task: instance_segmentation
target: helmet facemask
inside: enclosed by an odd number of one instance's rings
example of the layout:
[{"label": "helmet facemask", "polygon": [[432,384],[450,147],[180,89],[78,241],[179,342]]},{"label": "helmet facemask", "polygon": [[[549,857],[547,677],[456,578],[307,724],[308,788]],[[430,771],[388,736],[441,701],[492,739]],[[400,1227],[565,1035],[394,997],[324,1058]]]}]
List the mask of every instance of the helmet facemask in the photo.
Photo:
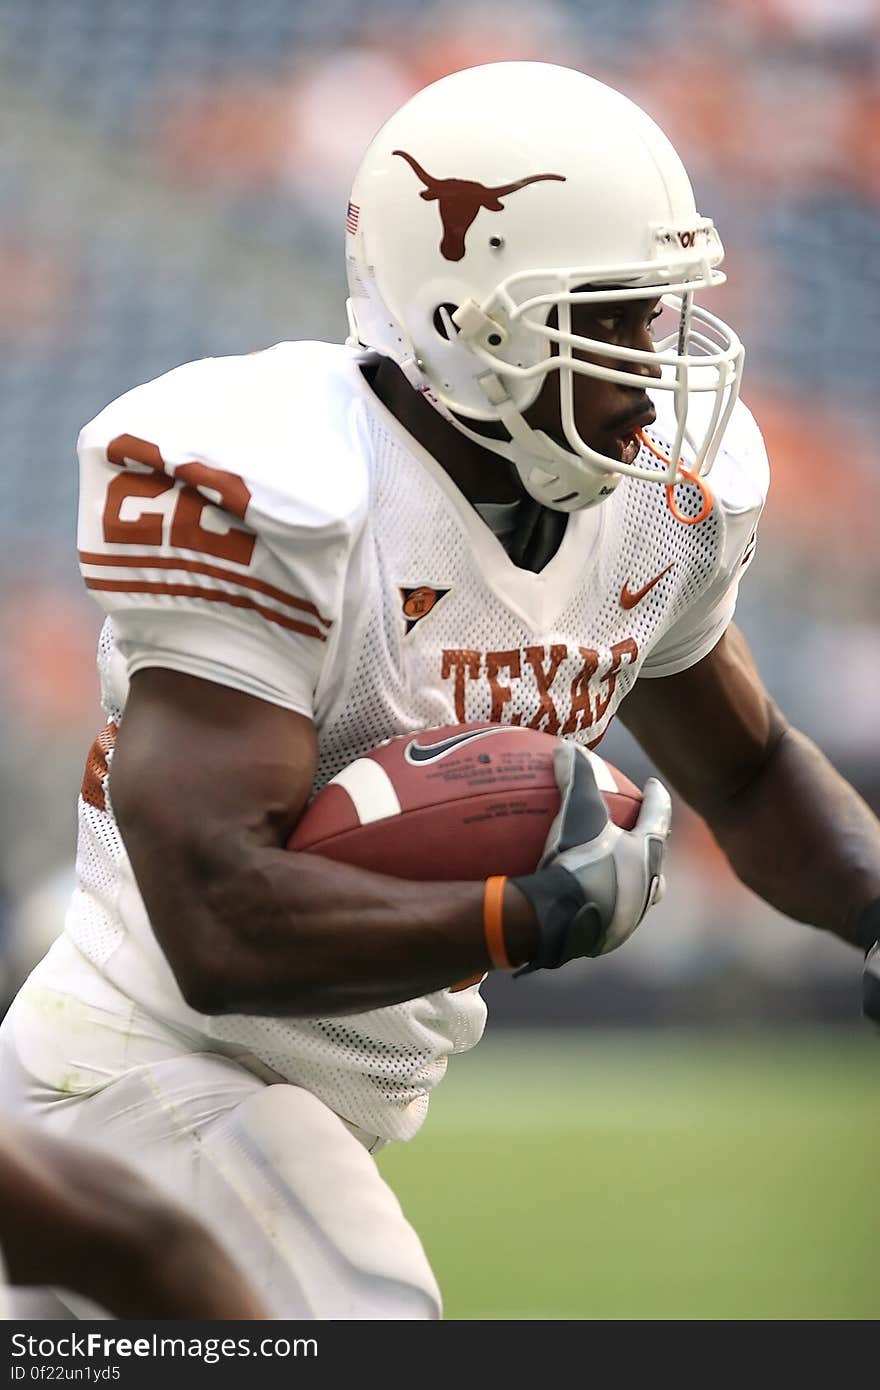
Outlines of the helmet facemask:
[{"label": "helmet facemask", "polygon": [[[448,329],[457,330],[460,349],[476,357],[484,370],[476,374],[490,412],[469,410],[432,382],[427,394],[458,430],[514,463],[528,492],[545,505],[567,512],[603,499],[625,475],[673,484],[709,474],[738,395],[744,350],[737,336],[724,322],[693,302],[695,284],[719,285],[725,277],[705,263],[700,276],[667,284],[621,284],[624,275],[636,267],[623,267],[616,285],[592,285],[589,268],[537,273],[544,282],[552,275],[558,286],[529,293],[530,272],[504,281],[482,305],[465,304],[453,314],[440,310]],[[576,419],[573,378],[578,374],[644,391],[672,392],[677,431],[664,469],[638,460],[628,464],[596,451],[579,432]],[[576,334],[572,327],[572,306],[660,298],[667,330],[650,352]],[[552,374],[558,375],[561,422],[567,448],[530,425],[524,416]],[[514,333],[520,338],[524,329],[534,338],[533,360],[528,366],[512,360],[505,348]],[[468,420],[499,419],[510,436],[509,442],[491,438],[468,426]],[[662,375],[649,377],[639,368],[659,366]]]}]

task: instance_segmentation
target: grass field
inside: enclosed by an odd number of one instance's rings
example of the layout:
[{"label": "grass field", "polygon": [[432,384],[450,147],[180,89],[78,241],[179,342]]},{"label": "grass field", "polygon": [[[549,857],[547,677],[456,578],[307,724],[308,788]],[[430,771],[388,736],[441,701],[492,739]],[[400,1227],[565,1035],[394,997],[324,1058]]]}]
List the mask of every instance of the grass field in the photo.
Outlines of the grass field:
[{"label": "grass field", "polygon": [[880,1316],[880,1202],[877,1195],[877,1162],[880,1151],[880,1044],[865,1031],[852,1035],[831,1031],[741,1039],[699,1035],[588,1033],[551,1038],[491,1032],[473,1054],[453,1059],[422,1133],[409,1146],[393,1145],[380,1155],[380,1166],[422,1238],[443,1291],[447,1319],[872,1319]]}]

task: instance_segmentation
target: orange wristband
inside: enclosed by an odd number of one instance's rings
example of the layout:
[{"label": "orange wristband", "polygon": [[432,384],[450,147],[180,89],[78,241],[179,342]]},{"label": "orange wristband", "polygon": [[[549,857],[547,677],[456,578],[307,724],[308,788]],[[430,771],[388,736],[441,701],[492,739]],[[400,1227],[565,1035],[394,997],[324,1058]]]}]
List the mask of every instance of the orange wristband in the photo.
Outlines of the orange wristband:
[{"label": "orange wristband", "polygon": [[505,943],[503,924],[503,903],[504,891],[507,881],[507,876],[491,876],[485,882],[483,917],[485,941],[492,966],[497,969],[513,969],[513,965],[508,956]]}]

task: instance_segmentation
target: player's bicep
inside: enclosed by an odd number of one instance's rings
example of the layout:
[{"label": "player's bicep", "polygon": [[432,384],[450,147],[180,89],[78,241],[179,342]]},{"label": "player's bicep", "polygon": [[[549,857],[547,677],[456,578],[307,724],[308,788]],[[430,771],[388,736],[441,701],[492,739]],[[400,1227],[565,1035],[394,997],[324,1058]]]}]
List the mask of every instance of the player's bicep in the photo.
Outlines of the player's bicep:
[{"label": "player's bicep", "polygon": [[687,669],[676,674],[637,683],[620,710],[620,717],[663,775],[694,808],[707,815],[742,788],[766,761],[786,723],[769,695],[742,633],[732,624],[708,654]]},{"label": "player's bicep", "polygon": [[294,826],[310,793],[316,765],[316,737],[313,722],[306,716],[224,686],[158,667],[149,667],[132,676],[129,695],[110,770],[109,789],[112,806],[124,838],[145,833],[164,845],[192,846],[226,832],[260,843],[282,845]]},{"label": "player's bicep", "polygon": [[313,723],[302,715],[222,686],[156,667],[135,674],[108,776],[111,805],[153,930],[186,999],[226,957],[238,923],[246,917],[263,873],[262,854],[284,845],[310,794],[316,763],[316,738]]}]

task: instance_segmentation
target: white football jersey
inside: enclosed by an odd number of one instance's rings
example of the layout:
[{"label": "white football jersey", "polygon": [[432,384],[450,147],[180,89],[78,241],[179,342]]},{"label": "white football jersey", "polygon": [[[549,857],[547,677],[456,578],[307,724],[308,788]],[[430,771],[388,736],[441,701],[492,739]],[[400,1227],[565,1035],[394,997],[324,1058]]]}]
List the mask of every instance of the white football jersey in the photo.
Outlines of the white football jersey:
[{"label": "white football jersey", "polygon": [[[199,1015],[186,1005],[152,931],[112,814],[112,751],[132,672],[157,665],[205,678],[303,713],[316,721],[319,754],[315,791],[348,763],[393,734],[439,725],[484,719],[527,725],[595,745],[636,679],[680,672],[712,649],[732,617],[739,579],[749,561],[769,475],[760,433],[745,406],[738,406],[711,476],[714,509],[695,526],[674,519],[661,485],[626,477],[604,504],[570,515],[559,549],[540,573],[519,569],[464,495],[376,398],[362,372],[370,354],[322,343],[290,343],[244,357],[197,360],[113,401],[82,433],[79,550],[84,581],[108,612],[98,655],[107,725],[90,752],[81,796],[78,881],[66,928],[81,951],[119,990],[154,1015],[311,1090],[346,1119],[383,1138],[407,1139],[417,1130],[449,1054],[475,1045],[484,1029],[485,1008],[476,985],[353,1016],[319,1019]],[[678,510],[695,517],[702,503],[695,486],[677,488]],[[661,449],[671,447],[672,421],[662,412],[649,434]],[[658,412],[668,411],[663,392],[655,393]]]}]

